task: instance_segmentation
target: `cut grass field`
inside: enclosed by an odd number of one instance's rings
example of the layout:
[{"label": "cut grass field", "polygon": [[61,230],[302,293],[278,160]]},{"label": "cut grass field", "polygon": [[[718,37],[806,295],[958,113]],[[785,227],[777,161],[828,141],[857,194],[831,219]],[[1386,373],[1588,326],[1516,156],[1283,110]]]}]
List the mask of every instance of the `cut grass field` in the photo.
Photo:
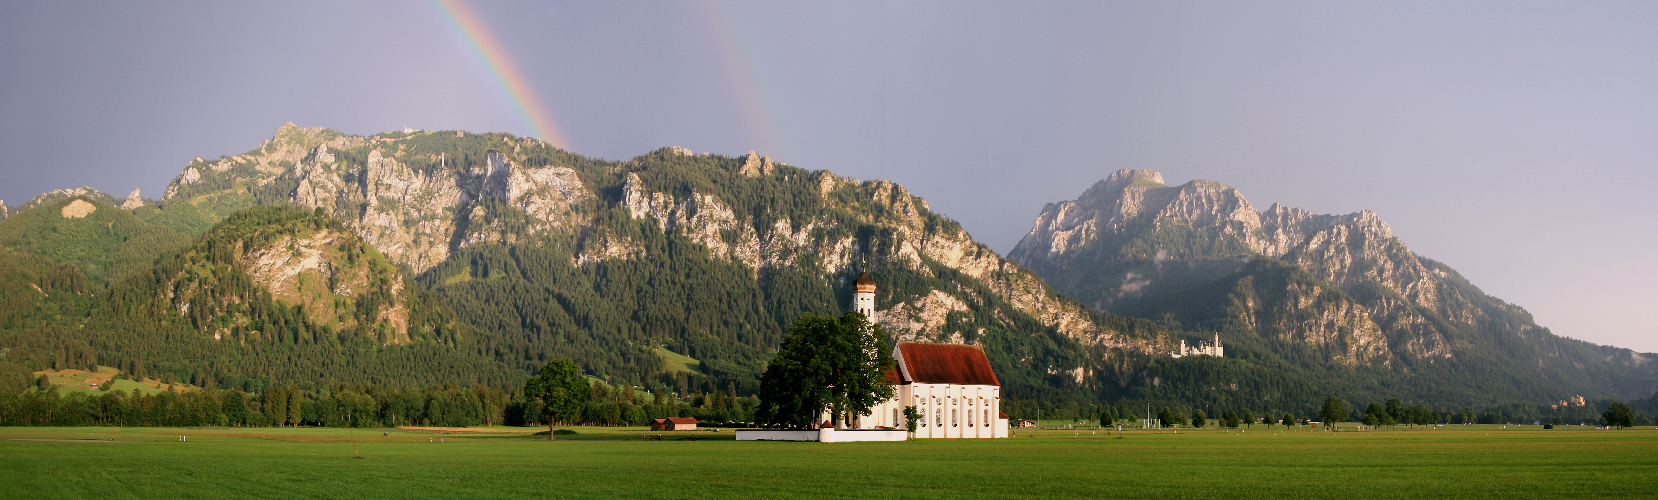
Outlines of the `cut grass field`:
[{"label": "cut grass field", "polygon": [[[655,433],[639,428],[572,428],[580,433],[551,443],[529,433],[543,429],[498,427],[509,432],[451,432],[392,429],[338,429],[0,428],[1,496],[12,498],[222,498],[231,497],[334,498],[502,498],[525,497],[596,498],[1224,498],[1648,498],[1658,496],[1658,431],[1649,428],[1609,431],[1578,428],[1546,430],[1533,426],[1458,426],[1435,429],[1335,433],[1256,428],[1247,432],[1210,430],[1104,432],[1059,430],[1021,431],[1021,437],[998,440],[921,440],[898,443],[788,443],[731,441],[731,432]],[[101,439],[107,442],[14,441],[19,439]],[[665,441],[639,441],[640,436],[661,434]]]}]

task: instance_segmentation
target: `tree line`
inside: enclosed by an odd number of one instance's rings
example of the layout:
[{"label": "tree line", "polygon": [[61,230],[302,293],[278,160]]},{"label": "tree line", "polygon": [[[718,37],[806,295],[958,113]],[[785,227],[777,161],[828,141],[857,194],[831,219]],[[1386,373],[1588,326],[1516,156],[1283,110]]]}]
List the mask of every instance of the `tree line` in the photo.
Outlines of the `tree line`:
[{"label": "tree line", "polygon": [[[94,393],[62,390],[43,381],[20,392],[0,391],[0,426],[178,426],[276,427],[291,426],[378,428],[404,426],[460,427],[498,425],[534,425],[550,423],[544,415],[545,401],[518,391],[509,393],[495,387],[482,385],[471,387],[444,386],[416,389],[340,384],[309,390],[290,385],[274,387],[259,394],[235,389],[191,389],[154,392],[111,390]],[[626,384],[614,385],[582,378],[583,387],[572,409],[561,415],[558,423],[577,425],[648,425],[653,418],[691,417],[717,426],[753,422],[759,399],[734,396],[721,392],[674,395],[659,386],[648,392]]]},{"label": "tree line", "polygon": [[1552,407],[1548,404],[1514,403],[1484,407],[1432,407],[1422,404],[1410,405],[1395,397],[1362,406],[1349,404],[1340,397],[1326,398],[1322,404],[1282,408],[1195,404],[1169,400],[1059,401],[1005,399],[1001,408],[1014,420],[1071,421],[1076,424],[1112,426],[1121,424],[1138,425],[1148,418],[1165,427],[1199,427],[1214,425],[1233,428],[1251,423],[1304,425],[1312,421],[1352,422],[1372,427],[1385,427],[1429,425],[1494,424],[1608,425],[1621,427],[1658,425],[1658,395],[1627,403],[1616,400],[1586,401],[1583,406]]}]

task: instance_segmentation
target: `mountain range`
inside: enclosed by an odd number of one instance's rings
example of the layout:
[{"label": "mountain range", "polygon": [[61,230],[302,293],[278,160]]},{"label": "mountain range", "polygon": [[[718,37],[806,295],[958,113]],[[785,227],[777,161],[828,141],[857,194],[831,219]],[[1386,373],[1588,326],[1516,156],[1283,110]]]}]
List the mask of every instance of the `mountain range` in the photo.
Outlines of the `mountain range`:
[{"label": "mountain range", "polygon": [[[1376,213],[1364,211],[1343,215],[1318,214],[1276,204],[1258,211],[1240,192],[1214,181],[1196,180],[1177,186],[1166,185],[1159,171],[1126,169],[1115,172],[1070,201],[1047,204],[1031,230],[1010,253],[1010,258],[1040,275],[1058,290],[1100,310],[1155,320],[1169,330],[1214,332],[1230,342],[1228,353],[1263,365],[1302,367],[1340,381],[1345,373],[1361,374],[1374,385],[1426,400],[1474,400],[1494,394],[1513,400],[1556,400],[1571,392],[1594,392],[1595,397],[1650,394],[1653,387],[1652,355],[1560,337],[1537,325],[1524,309],[1485,294],[1450,267],[1412,252]],[[1367,392],[1361,382],[1345,390]]]},{"label": "mountain range", "polygon": [[[123,201],[89,188],[48,192],[18,207],[0,207],[0,243],[13,265],[0,267],[0,288],[6,290],[0,337],[14,363],[29,367],[102,364],[254,390],[282,383],[514,384],[552,358],[573,358],[590,376],[645,385],[750,394],[788,324],[803,313],[837,314],[850,308],[852,279],[865,272],[878,281],[877,319],[894,339],[983,344],[1010,397],[1054,399],[1134,398],[1304,407],[1328,393],[1407,397],[1448,405],[1567,397],[1640,397],[1651,393],[1656,372],[1640,353],[1561,338],[1534,324],[1524,310],[1483,294],[1445,265],[1414,255],[1374,213],[1322,216],[1276,205],[1259,213],[1236,191],[1208,180],[1167,187],[1156,171],[1120,170],[1076,199],[1046,206],[1032,231],[1005,259],[900,185],[796,168],[755,153],[733,157],[666,147],[622,162],[582,157],[531,138],[452,131],[408,131],[359,136],[289,124],[245,154],[190,161],[157,201],[132,193]],[[1227,345],[1226,357],[1168,356],[1182,342],[1218,335]]]}]

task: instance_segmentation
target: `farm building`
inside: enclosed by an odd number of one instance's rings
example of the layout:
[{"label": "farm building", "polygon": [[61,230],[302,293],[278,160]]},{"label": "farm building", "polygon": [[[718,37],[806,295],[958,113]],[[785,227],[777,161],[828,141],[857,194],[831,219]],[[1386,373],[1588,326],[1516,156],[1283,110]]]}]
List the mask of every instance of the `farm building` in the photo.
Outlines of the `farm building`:
[{"label": "farm building", "polygon": [[652,431],[685,431],[696,430],[698,421],[694,418],[682,417],[674,417],[670,418],[656,419],[652,421]]}]

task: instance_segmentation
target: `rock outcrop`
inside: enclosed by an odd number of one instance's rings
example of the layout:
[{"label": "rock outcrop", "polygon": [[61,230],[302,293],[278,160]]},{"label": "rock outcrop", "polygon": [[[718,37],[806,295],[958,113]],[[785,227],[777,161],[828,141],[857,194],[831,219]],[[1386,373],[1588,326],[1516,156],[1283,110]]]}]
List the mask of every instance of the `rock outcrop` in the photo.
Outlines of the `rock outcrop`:
[{"label": "rock outcrop", "polygon": [[60,211],[61,216],[65,218],[83,218],[97,210],[95,205],[81,199],[75,199],[66,204]]},{"label": "rock outcrop", "polygon": [[[959,224],[932,213],[925,202],[891,181],[860,181],[819,171],[794,174],[806,176],[806,183],[817,186],[826,210],[801,221],[780,217],[769,224],[757,224],[750,215],[736,213],[717,196],[696,191],[676,197],[661,189],[653,189],[636,173],[627,174],[621,202],[633,218],[651,221],[665,232],[676,232],[707,247],[713,257],[743,264],[756,271],[770,267],[813,268],[826,275],[849,274],[856,263],[874,254],[886,255],[891,262],[926,274],[938,265],[983,284],[990,293],[1019,311],[1086,345],[1152,351],[1165,340],[1134,337],[1097,323],[1095,312],[1054,292],[1042,280],[974,240]],[[962,334],[945,330],[943,318],[973,303],[985,307],[991,300],[964,289],[933,290],[919,297],[878,307],[878,320],[899,338],[963,342]],[[869,225],[890,232],[891,239],[868,245],[844,229],[849,224]],[[751,154],[740,159],[739,174],[749,176],[746,166],[759,162],[761,175],[771,175],[773,169]],[[839,220],[830,213],[860,214],[851,220]],[[634,255],[605,246],[601,250],[612,255]],[[603,258],[591,253],[579,257],[585,263]]]},{"label": "rock outcrop", "polygon": [[[1485,358],[1502,351],[1532,364],[1555,364],[1565,373],[1584,365],[1568,359],[1599,350],[1627,352],[1560,339],[1531,323],[1525,310],[1483,294],[1448,267],[1413,253],[1374,212],[1366,210],[1344,215],[1322,215],[1276,204],[1258,211],[1238,191],[1214,181],[1197,180],[1168,187],[1156,171],[1124,169],[1113,173],[1084,192],[1078,199],[1046,205],[1030,231],[1009,257],[1044,277],[1058,289],[1096,307],[1118,313],[1161,318],[1179,328],[1221,330],[1240,326],[1263,338],[1308,346],[1336,364],[1388,366],[1398,369],[1473,356]],[[1514,354],[1517,345],[1551,354]],[[1572,345],[1571,349],[1550,347],[1562,342]]]},{"label": "rock outcrop", "polygon": [[[387,344],[410,342],[429,332],[431,325],[415,325],[411,315],[415,294],[405,273],[352,231],[336,221],[288,209],[256,209],[263,211],[233,217],[175,256],[168,256],[155,267],[156,280],[165,284],[167,306],[218,340],[232,334],[244,336],[238,341],[267,337],[285,340],[299,331],[368,334]],[[262,301],[289,307],[309,324],[307,328],[272,329],[273,322]]]},{"label": "rock outcrop", "polygon": [[[526,224],[531,234],[542,234],[557,228],[571,229],[577,217],[574,208],[593,196],[572,169],[555,165],[522,165],[528,159],[517,154],[525,147],[541,144],[534,139],[427,132],[366,137],[346,135],[326,128],[303,129],[290,123],[280,128],[275,136],[254,151],[209,162],[198,158],[185,168],[169,187],[163,200],[234,194],[239,190],[255,196],[258,204],[292,204],[329,211],[390,257],[420,272],[444,260],[453,250],[478,242],[503,240],[504,220],[474,216],[507,206],[527,216],[513,219]],[[470,158],[471,150],[453,143],[474,138],[489,149],[479,158]]]},{"label": "rock outcrop", "polygon": [[13,209],[13,213],[21,212],[39,206],[51,203],[68,198],[83,196],[96,201],[112,205],[118,203],[112,196],[90,187],[82,187],[71,189],[59,189],[39,194],[29,201]]},{"label": "rock outcrop", "polygon": [[[393,261],[421,273],[463,247],[489,242],[514,243],[534,237],[576,238],[581,249],[574,257],[577,264],[643,256],[626,238],[589,231],[584,212],[617,202],[634,219],[652,221],[662,231],[680,234],[705,247],[713,257],[742,264],[755,271],[778,266],[815,268],[827,277],[846,272],[860,260],[877,252],[913,269],[928,273],[935,263],[979,281],[1018,310],[1087,345],[1143,345],[1097,323],[1094,312],[1053,292],[1036,276],[1018,267],[973,239],[954,222],[931,213],[926,203],[895,183],[842,178],[823,171],[783,170],[781,165],[755,152],[734,159],[692,154],[684,148],[664,149],[665,154],[712,161],[753,182],[808,183],[828,210],[858,215],[847,221],[825,212],[777,217],[762,222],[753,214],[734,211],[729,200],[694,187],[682,193],[676,185],[652,185],[623,165],[619,197],[605,202],[574,166],[548,163],[560,153],[537,140],[500,135],[419,132],[360,137],[321,128],[304,129],[289,123],[254,151],[213,161],[193,160],[168,187],[165,201],[232,195],[237,189],[261,198],[258,203],[291,204],[329,211]],[[895,318],[890,327],[919,337],[948,338],[935,320],[916,321]],[[894,318],[914,314],[936,318],[949,301],[904,302]],[[872,247],[844,229],[851,222],[890,230],[891,236]],[[955,290],[945,290],[960,300],[987,301]],[[909,325],[935,325],[919,330]]]},{"label": "rock outcrop", "polygon": [[134,188],[127,198],[121,203],[120,208],[124,210],[133,210],[142,207],[146,204],[140,194],[140,189]]}]

